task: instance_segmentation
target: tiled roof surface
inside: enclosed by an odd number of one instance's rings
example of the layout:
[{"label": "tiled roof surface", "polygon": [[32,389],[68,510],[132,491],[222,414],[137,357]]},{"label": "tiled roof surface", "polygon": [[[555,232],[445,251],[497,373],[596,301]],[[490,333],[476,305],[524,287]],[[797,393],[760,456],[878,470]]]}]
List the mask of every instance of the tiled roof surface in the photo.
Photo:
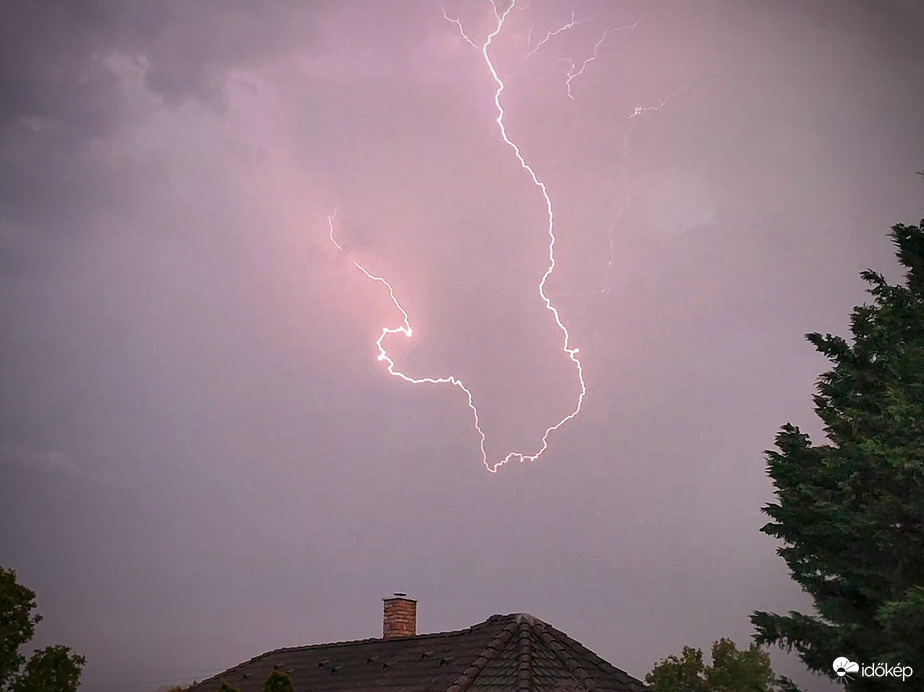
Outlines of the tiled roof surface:
[{"label": "tiled roof surface", "polygon": [[595,690],[606,692],[643,692],[647,689],[642,683],[614,667],[570,637],[529,614],[494,615],[483,623],[462,631],[388,639],[376,639],[281,649],[261,655],[191,688],[194,692],[216,692],[222,680],[243,692],[262,692],[264,682],[274,669],[286,670],[292,677],[296,692],[331,692],[385,690],[392,692],[503,692],[521,690],[576,692]]}]

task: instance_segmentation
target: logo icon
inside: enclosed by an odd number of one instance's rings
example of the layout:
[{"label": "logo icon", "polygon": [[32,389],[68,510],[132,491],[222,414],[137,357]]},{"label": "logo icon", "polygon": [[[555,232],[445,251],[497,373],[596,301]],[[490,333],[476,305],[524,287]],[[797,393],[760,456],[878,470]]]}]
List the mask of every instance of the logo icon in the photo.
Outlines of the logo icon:
[{"label": "logo icon", "polygon": [[838,657],[833,663],[833,668],[838,677],[842,678],[846,677],[849,679],[848,673],[855,673],[859,672],[860,668],[859,664],[851,661],[845,657]]}]

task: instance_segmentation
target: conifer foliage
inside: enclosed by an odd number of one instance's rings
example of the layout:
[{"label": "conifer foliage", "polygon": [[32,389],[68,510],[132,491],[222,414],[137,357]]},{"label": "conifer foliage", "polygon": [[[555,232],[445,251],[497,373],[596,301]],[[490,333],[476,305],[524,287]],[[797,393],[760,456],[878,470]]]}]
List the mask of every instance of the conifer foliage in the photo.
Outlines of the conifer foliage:
[{"label": "conifer foliage", "polygon": [[[833,367],[819,378],[814,403],[828,439],[815,444],[795,426],[787,423],[776,437],[776,449],[767,452],[767,468],[775,489],[775,501],[762,510],[772,519],[761,531],[782,542],[778,552],[787,563],[793,579],[813,598],[816,612],[780,614],[757,612],[750,617],[757,631],[756,642],[774,644],[796,651],[808,668],[834,679],[833,659],[840,657],[865,664],[887,663],[911,666],[916,677],[924,678],[924,220],[917,226],[893,225],[891,236],[906,277],[897,285],[890,285],[881,274],[868,270],[861,274],[874,301],[854,308],[850,322],[852,343],[838,336],[809,333],[806,338],[829,359]],[[858,678],[851,682],[852,689],[908,689],[906,680]]]}]

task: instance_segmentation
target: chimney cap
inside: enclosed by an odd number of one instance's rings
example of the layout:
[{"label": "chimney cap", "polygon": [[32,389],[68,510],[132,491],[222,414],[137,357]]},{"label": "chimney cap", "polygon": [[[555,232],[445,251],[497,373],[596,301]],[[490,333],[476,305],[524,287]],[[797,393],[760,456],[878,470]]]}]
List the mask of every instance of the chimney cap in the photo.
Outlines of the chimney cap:
[{"label": "chimney cap", "polygon": [[416,599],[410,598],[408,597],[407,593],[401,592],[395,592],[392,596],[386,597],[381,600],[386,601],[395,600],[397,599],[415,602],[416,603]]}]

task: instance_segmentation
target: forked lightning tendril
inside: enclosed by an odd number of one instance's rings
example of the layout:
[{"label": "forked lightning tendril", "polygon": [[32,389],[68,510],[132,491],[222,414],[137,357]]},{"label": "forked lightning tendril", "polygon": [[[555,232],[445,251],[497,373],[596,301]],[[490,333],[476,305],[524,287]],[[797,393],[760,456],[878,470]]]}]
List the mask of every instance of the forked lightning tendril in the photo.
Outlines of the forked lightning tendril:
[{"label": "forked lightning tendril", "polygon": [[670,100],[684,93],[690,87],[684,87],[684,88],[674,92],[665,97],[659,99],[657,104],[646,106],[642,106],[641,104],[637,104],[632,114],[628,118],[630,121],[634,118],[646,112],[661,110]]},{"label": "forked lightning tendril", "polygon": [[[556,266],[554,251],[556,242],[554,227],[555,219],[552,202],[545,185],[526,161],[519,148],[509,137],[504,121],[505,112],[501,100],[505,85],[496,69],[489,52],[493,41],[503,29],[505,21],[516,4],[514,0],[501,12],[494,0],[490,0],[496,21],[494,28],[480,45],[467,35],[461,21],[443,12],[444,18],[456,26],[461,39],[479,51],[487,68],[496,84],[494,103],[498,115],[495,120],[502,140],[513,152],[520,165],[541,193],[547,213],[548,253],[548,265],[539,283],[538,290],[540,297],[562,334],[563,342],[562,349],[575,366],[580,386],[580,392],[574,409],[555,424],[546,429],[537,450],[531,453],[512,450],[497,462],[489,462],[485,448],[486,435],[482,429],[472,393],[459,378],[453,376],[414,378],[396,369],[395,363],[386,350],[382,342],[390,335],[401,333],[410,338],[413,332],[408,315],[397,299],[392,286],[384,278],[374,275],[353,259],[352,264],[369,279],[385,285],[392,301],[402,316],[402,325],[397,327],[384,327],[376,342],[379,360],[385,362],[390,374],[412,384],[450,384],[464,391],[474,420],[474,426],[479,436],[483,463],[489,471],[496,473],[501,466],[514,459],[535,462],[548,448],[550,435],[578,415],[581,410],[586,392],[582,365],[577,356],[579,349],[571,346],[571,336],[561,319],[558,309],[554,306],[545,291],[546,282]],[[330,239],[339,250],[344,250],[334,237],[334,215],[328,218]],[[536,49],[557,33],[578,23],[572,16],[572,22],[556,32],[552,32],[536,46]],[[580,73],[569,77],[569,82]],[[601,42],[595,48],[594,57]]]},{"label": "forked lightning tendril", "polygon": [[527,43],[531,49],[526,55],[524,59],[527,59],[539,50],[545,44],[550,40],[559,34],[589,20],[586,19],[576,19],[576,11],[572,10],[571,20],[557,29],[547,31],[546,36],[537,42],[534,47],[531,45],[532,29],[529,30]]},{"label": "forked lightning tendril", "polygon": [[[462,390],[467,397],[468,405],[473,414],[475,428],[480,437],[480,447],[484,463],[490,471],[495,472],[500,464],[491,467],[488,462],[485,447],[486,437],[480,426],[477,408],[475,407],[471,391],[457,378],[452,376],[435,378],[413,378],[395,369],[395,363],[387,353],[382,342],[390,334],[403,334],[409,338],[413,335],[413,330],[410,324],[409,316],[396,297],[393,288],[388,281],[381,277],[374,275],[357,262],[351,259],[352,264],[371,280],[382,284],[387,288],[391,300],[402,316],[402,326],[392,328],[384,327],[376,343],[378,353],[377,360],[387,363],[387,369],[390,374],[412,384],[451,384]],[[333,215],[328,217],[329,233],[331,240],[339,251],[345,250],[336,240],[334,236],[334,223],[336,215],[336,209]]]},{"label": "forked lightning tendril", "polygon": [[[561,59],[570,66],[566,74],[566,84],[568,99],[574,100],[572,92],[572,82],[578,77],[583,75],[589,64],[596,60],[600,49],[606,38],[609,33],[614,32],[637,28],[641,20],[638,20],[633,24],[606,30],[595,44],[592,54],[581,63],[579,68],[576,62],[570,59]],[[562,28],[572,28],[574,22]]]}]

